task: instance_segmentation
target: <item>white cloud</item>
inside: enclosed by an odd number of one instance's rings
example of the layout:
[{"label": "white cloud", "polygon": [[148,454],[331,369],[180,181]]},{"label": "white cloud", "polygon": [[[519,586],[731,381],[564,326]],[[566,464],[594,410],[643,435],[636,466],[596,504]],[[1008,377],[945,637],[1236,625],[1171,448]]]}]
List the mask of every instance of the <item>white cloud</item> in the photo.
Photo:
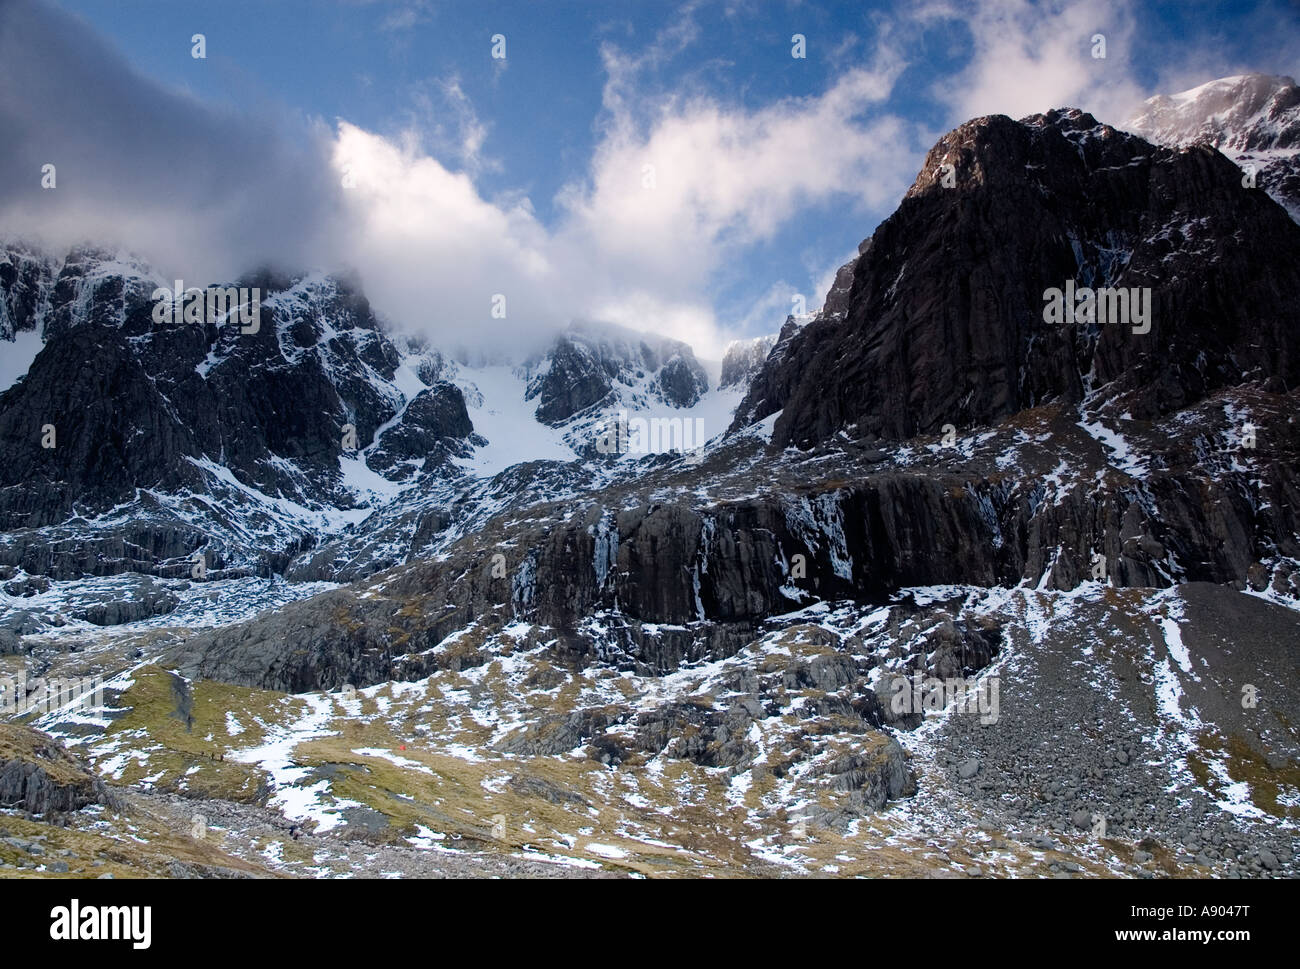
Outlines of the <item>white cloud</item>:
[{"label": "white cloud", "polygon": [[[0,224],[6,233],[64,246],[82,242],[126,245],[153,259],[168,278],[224,279],[265,261],[296,258],[306,247],[328,260],[336,256],[331,243],[343,235],[338,222],[337,183],[327,162],[331,133],[323,126],[271,115],[250,116],[203,103],[143,78],[79,19],[30,0],[13,0],[0,6],[0,133]],[[40,174],[46,164],[55,166],[56,188],[43,189]]]},{"label": "white cloud", "polygon": [[[666,96],[649,109],[635,96],[639,70],[661,65],[697,35],[686,20],[653,44],[648,53],[633,58],[608,47],[604,52],[609,78],[604,98],[608,113],[587,180],[568,186],[560,198],[567,217],[556,238],[562,253],[596,255],[601,272],[594,281],[595,311],[618,316],[615,321],[632,327],[657,329],[696,343],[706,355],[719,354],[732,330],[752,324],[758,310],[772,307],[768,294],[756,293],[754,303],[729,320],[717,320],[708,294],[719,272],[817,206],[838,200],[860,209],[886,208],[900,197],[913,176],[920,147],[917,128],[882,110],[904,65],[887,50],[878,51],[872,66],[851,69],[820,96],[785,100],[755,109],[739,108],[706,96]],[[774,313],[765,327],[774,330],[785,317]],[[817,308],[824,293],[809,294],[810,308]],[[790,286],[780,284],[788,313]],[[616,287],[606,296],[600,287]]]},{"label": "white cloud", "polygon": [[[352,184],[345,192],[344,216],[348,229],[347,261],[358,271],[371,302],[387,316],[405,326],[468,345],[480,342],[507,347],[541,328],[553,328],[564,323],[554,292],[555,267],[550,263],[550,238],[526,204],[498,205],[483,199],[468,174],[453,172],[417,149],[413,137],[395,141],[341,122],[333,152],[333,165]],[[492,317],[495,296],[505,296],[505,320]]]},{"label": "white cloud", "polygon": [[[597,147],[585,176],[564,188],[554,225],[542,225],[525,195],[485,196],[475,179],[494,162],[484,154],[487,133],[454,74],[428,85],[402,133],[386,137],[342,120],[334,126],[260,120],[199,103],[141,78],[83,24],[46,6],[23,2],[8,9],[0,60],[0,121],[16,143],[0,205],[6,231],[67,245],[84,239],[134,248],[169,277],[206,282],[231,277],[268,260],[284,267],[353,268],[376,310],[400,326],[425,331],[441,344],[518,348],[575,320],[602,320],[689,340],[703,356],[717,356],[737,324],[752,324],[769,301],[763,292],[720,322],[714,306],[716,278],[814,206],[838,199],[855,206],[885,207],[904,191],[918,150],[911,127],[881,111],[903,64],[883,51],[872,66],[851,69],[821,95],[744,109],[707,96],[654,98],[642,93],[642,71],[663,67],[699,36],[687,15],[636,56],[605,47],[607,112],[599,119]],[[59,164],[59,188],[43,195],[34,174],[47,159]],[[493,297],[506,297],[506,319],[492,318]],[[788,294],[767,327],[777,327],[788,309]],[[653,165],[653,187],[646,187],[646,165]]]},{"label": "white cloud", "polygon": [[[935,81],[931,92],[937,100],[950,105],[953,124],[996,112],[1016,118],[1061,107],[1081,107],[1106,123],[1120,124],[1146,95],[1133,78],[1136,20],[1129,0],[1052,0],[1038,4],[1029,0],[985,0],[977,5],[938,3],[922,7],[915,15],[922,23],[966,24],[975,46],[971,62],[956,76]],[[1093,36],[1104,35],[1106,58],[1093,58]]]},{"label": "white cloud", "polygon": [[430,20],[432,12],[430,0],[406,0],[391,5],[380,23],[380,31],[398,33],[407,31]]}]

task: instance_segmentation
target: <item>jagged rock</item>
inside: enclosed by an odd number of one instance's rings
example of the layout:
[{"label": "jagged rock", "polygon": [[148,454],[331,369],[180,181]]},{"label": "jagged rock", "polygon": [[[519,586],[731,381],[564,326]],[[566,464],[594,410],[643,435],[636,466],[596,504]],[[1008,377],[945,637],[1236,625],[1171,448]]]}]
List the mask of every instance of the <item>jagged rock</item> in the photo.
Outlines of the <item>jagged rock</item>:
[{"label": "jagged rock", "polygon": [[662,753],[675,759],[688,760],[706,767],[746,767],[758,754],[757,748],[745,738],[753,717],[742,707],[736,707],[724,712],[689,702],[676,702],[662,705],[637,717],[635,743],[637,749],[653,754]]},{"label": "jagged rock", "polygon": [[73,612],[73,616],[99,626],[119,625],[170,613],[176,608],[181,599],[172,592],[159,586],[147,576],[133,577],[128,587],[101,596],[101,601],[83,605]]},{"label": "jagged rock", "polygon": [[465,453],[457,445],[475,433],[465,405],[464,395],[458,387],[446,381],[440,381],[420,393],[408,404],[399,424],[382,435],[377,451],[367,462],[372,469],[383,471],[400,461],[416,461],[439,458],[448,453]]},{"label": "jagged rock", "polygon": [[[852,291],[857,262],[856,256],[838,269],[823,306],[822,315],[832,319],[842,319],[846,316],[851,305]],[[866,247],[864,242],[860,249]]]},{"label": "jagged rock", "polygon": [[[264,491],[309,500],[337,488],[344,424],[355,425],[359,446],[369,444],[376,429],[395,415],[394,405],[374,385],[394,377],[398,353],[379,331],[365,299],[341,280],[307,279],[295,282],[260,272],[238,283],[262,292],[260,329],[247,334],[230,325],[154,322],[150,294],[158,280],[102,270],[105,254],[74,251],[50,289],[51,306],[44,321],[46,343],[23,381],[0,395],[0,436],[9,459],[0,468],[0,526],[9,529],[57,524],[67,519],[73,507],[104,510],[132,497],[139,485],[170,491],[206,489],[198,462],[220,460],[241,482]],[[55,447],[42,447],[42,427],[55,427]],[[296,462],[301,474],[286,470],[285,461]]]},{"label": "jagged rock", "polygon": [[684,408],[693,406],[708,389],[707,376],[692,355],[685,356],[679,351],[664,363],[659,374],[659,386],[662,397],[671,407]]},{"label": "jagged rock", "polygon": [[31,598],[49,591],[51,587],[50,581],[46,576],[36,575],[13,580],[5,583],[3,587],[6,594],[15,597]]},{"label": "jagged rock", "polygon": [[588,805],[586,799],[579,795],[542,778],[530,775],[512,775],[507,782],[507,787],[515,793],[525,797],[539,797],[553,804],[561,805],[568,804]]},{"label": "jagged rock", "polygon": [[858,814],[879,811],[888,801],[911,796],[917,792],[916,780],[905,753],[896,740],[884,734],[874,732],[863,737],[861,750],[836,757],[829,762],[816,764],[809,772],[809,777],[821,779],[834,790],[851,792],[850,805]]},{"label": "jagged rock", "polygon": [[971,622],[963,622],[960,626],[949,620],[944,620],[938,627],[926,645],[927,661],[927,675],[940,679],[963,678],[971,676],[988,665],[999,652],[1001,645],[1001,629],[995,625],[981,626]]},{"label": "jagged rock", "polygon": [[12,340],[16,332],[38,330],[40,326],[40,310],[47,287],[56,270],[50,258],[32,247],[14,243],[0,245],[0,340]]},{"label": "jagged rock", "polygon": [[587,346],[561,339],[551,354],[549,370],[536,389],[536,396],[540,399],[535,416],[543,423],[558,423],[602,401],[612,389],[611,377],[599,358]]},{"label": "jagged rock", "polygon": [[507,738],[498,747],[504,753],[530,756],[551,756],[566,753],[607,728],[612,720],[605,711],[579,710],[565,716],[548,716]]},{"label": "jagged rock", "polygon": [[19,637],[38,634],[47,628],[47,621],[45,617],[33,610],[16,609],[7,611],[0,619],[0,628]]},{"label": "jagged rock", "polygon": [[638,386],[657,373],[654,383],[658,397],[670,407],[679,408],[692,406],[708,388],[707,376],[688,345],[676,340],[662,339],[653,345],[642,335],[614,326],[594,327],[574,326],[556,338],[545,359],[533,363],[538,373],[529,383],[526,399],[537,399],[536,419],[546,424],[559,424],[598,404],[610,402],[614,394],[633,394]]}]

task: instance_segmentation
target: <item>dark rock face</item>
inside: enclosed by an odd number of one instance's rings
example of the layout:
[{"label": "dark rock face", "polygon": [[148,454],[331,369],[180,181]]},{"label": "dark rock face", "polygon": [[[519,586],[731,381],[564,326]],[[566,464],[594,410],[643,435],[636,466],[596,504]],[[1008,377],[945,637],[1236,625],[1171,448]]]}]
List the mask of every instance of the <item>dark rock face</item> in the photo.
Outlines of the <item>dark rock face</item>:
[{"label": "dark rock face", "polygon": [[[0,438],[13,459],[0,468],[0,528],[34,527],[62,523],[76,506],[95,511],[131,497],[137,487],[202,490],[195,461],[222,459],[239,480],[264,491],[302,496],[304,482],[285,472],[276,458],[299,462],[321,492],[328,493],[342,448],[339,430],[351,414],[361,443],[368,443],[376,428],[396,413],[361,373],[364,364],[391,378],[396,355],[377,332],[363,346],[337,337],[312,346],[312,353],[283,348],[280,335],[324,340],[323,316],[340,330],[375,329],[365,301],[340,285],[310,292],[300,288],[270,300],[271,287],[283,283],[265,274],[242,283],[264,291],[259,332],[244,335],[237,326],[154,323],[151,280],[99,274],[91,254],[73,253],[52,289],[52,306],[45,322],[46,344],[22,383],[0,396]],[[42,427],[55,427],[55,447],[42,447]]]},{"label": "dark rock face", "polygon": [[0,656],[20,655],[25,651],[22,643],[21,636],[16,632],[8,628],[0,627]]},{"label": "dark rock face", "polygon": [[664,364],[659,373],[659,388],[664,401],[673,407],[682,408],[693,406],[708,389],[707,377],[692,355],[686,357],[677,352]]},{"label": "dark rock face", "polygon": [[3,586],[5,593],[11,596],[29,598],[49,591],[52,583],[44,576],[39,575],[35,576],[29,576],[7,582]]},{"label": "dark rock face", "polygon": [[502,752],[528,756],[552,756],[565,753],[609,727],[611,723],[610,713],[598,710],[580,710],[566,716],[552,716],[546,717],[507,738],[499,745]]},{"label": "dark rock face", "polygon": [[10,244],[0,246],[0,340],[12,340],[15,332],[37,330],[43,301],[48,298],[44,288],[55,271],[48,258],[28,247]]},{"label": "dark rock face", "polygon": [[[850,307],[850,300],[858,259],[854,258],[839,268],[824,302],[822,315],[830,318],[841,319],[846,316]],[[859,248],[865,248],[865,243]]]},{"label": "dark rock face", "polygon": [[[0,435],[8,459],[0,465],[0,527],[11,529],[64,522],[77,504],[87,507],[108,507],[133,493],[135,487],[179,487],[199,480],[184,456],[200,454],[194,428],[176,410],[162,406],[156,385],[128,344],[129,336],[119,329],[86,324],[49,341],[33,363],[26,379],[0,396]],[[46,426],[53,426],[53,448],[42,447]],[[200,333],[179,334],[192,338],[197,352]]]},{"label": "dark rock face", "polygon": [[[780,411],[771,443],[806,447],[855,424],[858,435],[902,439],[951,425],[971,428],[1052,400],[1074,401],[1103,385],[1115,409],[1153,418],[1244,380],[1280,379],[1289,388],[1300,378],[1300,306],[1285,294],[1300,292],[1300,228],[1268,196],[1242,187],[1240,170],[1206,146],[1177,151],[1154,147],[1071,109],[1014,122],[999,115],[968,122],[939,141],[899,208],[864,245],[857,263],[844,317],[824,313],[775,348],[738,411],[733,430]],[[1071,279],[1080,287],[1150,287],[1152,296],[1150,333],[1138,334],[1129,325],[1081,322],[1054,326],[1044,322],[1044,292]],[[945,165],[951,165],[955,186],[944,187]]]},{"label": "dark rock face", "polygon": [[31,652],[30,648],[23,645],[20,639],[13,639],[9,635],[21,637],[46,631],[48,625],[35,610],[18,609],[9,611],[0,621],[0,638],[5,642],[0,648],[0,652],[7,651],[11,655],[20,655]]},{"label": "dark rock face", "polygon": [[550,356],[550,369],[535,391],[540,401],[535,415],[540,422],[551,424],[558,423],[602,401],[612,389],[612,378],[602,361],[587,346],[560,339]]},{"label": "dark rock face", "polygon": [[407,406],[400,424],[384,433],[377,452],[367,463],[374,469],[382,471],[399,461],[435,460],[449,453],[462,453],[461,445],[474,434],[473,426],[467,411],[463,393],[455,385],[445,381],[439,381],[430,388],[419,393]]},{"label": "dark rock face", "polygon": [[89,575],[112,575],[127,572],[180,576],[190,573],[189,557],[195,549],[206,548],[209,568],[226,568],[226,558],[199,524],[153,521],[145,514],[139,519],[121,523],[111,531],[89,535],[77,529],[75,520],[66,526],[37,529],[17,529],[0,537],[0,561],[31,573],[59,580],[73,579]]},{"label": "dark rock face", "polygon": [[99,626],[119,625],[170,613],[179,605],[179,599],[174,593],[158,586],[149,576],[139,576],[134,578],[129,587],[112,596],[105,596],[102,601],[86,603],[73,613],[74,617]]},{"label": "dark rock face", "polygon": [[[861,750],[840,756],[828,765],[814,768],[813,776],[825,778],[825,782],[834,790],[851,792],[848,808],[851,815],[880,811],[888,801],[911,796],[917,792],[917,783],[902,748],[895,739],[883,734],[874,734]],[[818,819],[821,824],[829,826],[835,824],[837,819],[823,816]]]},{"label": "dark rock face", "polygon": [[[237,321],[156,322],[152,292],[164,283],[127,256],[78,248],[60,262],[11,245],[0,260],[0,329],[40,329],[46,342],[22,381],[0,395],[0,441],[7,459],[0,469],[0,561],[63,578],[135,570],[164,573],[198,548],[209,547],[211,567],[225,552],[204,526],[267,533],[264,509],[232,522],[251,501],[244,488],[305,506],[351,508],[356,500],[343,481],[339,459],[349,456],[345,427],[376,470],[405,476],[414,472],[405,463],[462,452],[473,432],[459,389],[437,381],[407,405],[394,383],[401,358],[352,281],[330,277],[289,278],[266,270],[239,281],[236,286],[260,292],[260,320],[255,332],[242,332]],[[283,557],[311,537],[277,523],[279,546],[239,551],[244,559]],[[130,502],[135,511],[118,526],[89,534],[76,523]],[[199,508],[179,509],[166,496],[203,496]],[[441,358],[420,358],[420,369],[435,379]],[[372,448],[381,427],[389,440]],[[442,466],[436,459],[426,470],[438,474]],[[209,500],[222,488],[224,505]]]},{"label": "dark rock face", "polygon": [[151,295],[159,282],[140,261],[129,255],[82,245],[71,250],[58,268],[57,275],[51,280],[42,282],[46,305],[42,322],[46,340],[63,335],[82,325],[110,328],[126,328],[131,335],[142,335],[150,325],[147,315],[143,316],[137,311],[152,306]]}]

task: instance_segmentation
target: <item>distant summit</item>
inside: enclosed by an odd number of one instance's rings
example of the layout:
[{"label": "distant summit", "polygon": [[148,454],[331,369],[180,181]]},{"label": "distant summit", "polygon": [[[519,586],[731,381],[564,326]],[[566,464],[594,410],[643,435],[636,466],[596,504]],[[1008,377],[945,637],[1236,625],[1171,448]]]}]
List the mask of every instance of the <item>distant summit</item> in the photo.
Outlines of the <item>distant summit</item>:
[{"label": "distant summit", "polygon": [[1249,74],[1221,78],[1177,94],[1156,96],[1146,101],[1126,127],[1155,143],[1181,147],[1199,143],[1212,145],[1244,169],[1254,168],[1257,184],[1288,209],[1292,217],[1300,221],[1300,89],[1292,77],[1260,74]]}]

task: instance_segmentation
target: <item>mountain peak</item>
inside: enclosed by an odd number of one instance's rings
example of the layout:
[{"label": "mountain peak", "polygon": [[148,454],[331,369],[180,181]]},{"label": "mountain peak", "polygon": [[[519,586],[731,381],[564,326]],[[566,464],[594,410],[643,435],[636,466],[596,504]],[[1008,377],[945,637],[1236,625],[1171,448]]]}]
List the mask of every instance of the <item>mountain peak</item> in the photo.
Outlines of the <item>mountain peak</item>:
[{"label": "mountain peak", "polygon": [[1210,144],[1222,151],[1259,151],[1300,148],[1300,89],[1292,77],[1261,74],[1246,74],[1217,79],[1182,92],[1149,98],[1129,123],[1130,129],[1158,143],[1183,146],[1198,143]]},{"label": "mountain peak", "polygon": [[1214,147],[1241,167],[1246,176],[1286,208],[1293,218],[1300,222],[1300,89],[1292,77],[1279,75],[1245,74],[1220,78],[1176,94],[1156,96],[1148,100],[1127,124],[1127,128],[1158,144],[1182,147],[1199,143]]},{"label": "mountain peak", "polygon": [[1035,178],[1042,172],[1069,162],[1069,156],[1079,156],[1090,167],[1124,163],[1131,154],[1134,137],[1098,121],[1091,113],[1067,106],[1015,120],[1005,115],[989,115],[971,119],[941,137],[927,154],[923,167],[904,198],[908,199],[954,188],[965,190],[984,185],[1009,187],[1025,180],[1026,173]]}]

